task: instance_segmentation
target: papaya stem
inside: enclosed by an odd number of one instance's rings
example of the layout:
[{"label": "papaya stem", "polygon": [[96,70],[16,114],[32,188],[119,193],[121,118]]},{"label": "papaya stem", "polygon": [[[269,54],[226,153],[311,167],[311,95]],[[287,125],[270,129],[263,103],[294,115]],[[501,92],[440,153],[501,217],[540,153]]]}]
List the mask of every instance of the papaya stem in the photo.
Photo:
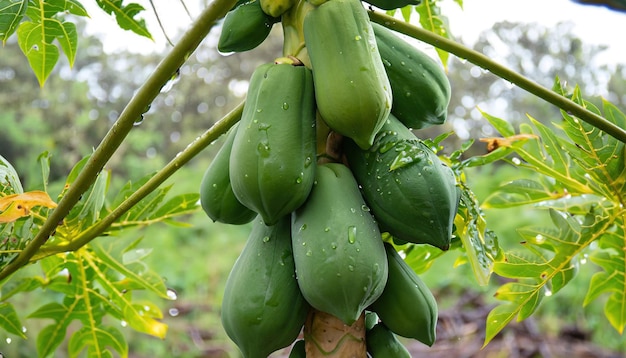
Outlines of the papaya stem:
[{"label": "papaya stem", "polygon": [[166,57],[160,63],[131,99],[109,131],[90,157],[87,163],[74,182],[43,224],[35,237],[14,260],[0,271],[0,282],[29,262],[41,247],[48,239],[59,223],[68,215],[70,211],[80,199],[81,195],[95,182],[98,174],[116,151],[134,126],[135,121],[142,115],[160,92],[162,87],[169,81],[206,36],[219,19],[225,16],[228,10],[235,4],[235,0],[215,0],[204,10]]},{"label": "papaya stem", "polygon": [[307,358],[365,358],[367,355],[366,350],[365,331],[365,316],[364,312],[352,326],[348,326],[339,319],[327,313],[312,308],[309,312],[305,323],[304,330],[305,349]]},{"label": "papaya stem", "polygon": [[476,51],[427,30],[415,26],[382,13],[369,10],[369,16],[371,20],[388,28],[429,44],[455,55],[485,69],[536,96],[544,100],[594,126],[626,144],[626,130],[570,100],[546,88],[526,77],[490,59],[486,56]]}]

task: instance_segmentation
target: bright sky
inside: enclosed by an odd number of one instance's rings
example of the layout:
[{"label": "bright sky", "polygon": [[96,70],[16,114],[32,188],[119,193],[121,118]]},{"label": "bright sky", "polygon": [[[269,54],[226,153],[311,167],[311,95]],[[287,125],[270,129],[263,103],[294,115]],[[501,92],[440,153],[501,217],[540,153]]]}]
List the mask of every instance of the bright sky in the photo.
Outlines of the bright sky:
[{"label": "bright sky", "polygon": [[[626,41],[623,36],[626,31],[626,14],[613,11],[597,6],[581,5],[569,0],[527,0],[523,1],[501,0],[465,0],[463,11],[453,0],[441,0],[443,14],[448,16],[452,34],[467,43],[473,43],[481,32],[493,26],[494,23],[501,21],[538,23],[548,27],[564,21],[572,21],[575,25],[573,30],[586,44],[608,44],[611,48],[605,52],[603,61],[612,62],[626,62]],[[166,47],[166,41],[157,23],[148,0],[134,0],[146,8],[145,18],[149,28],[155,38],[154,42],[116,27],[114,20],[98,8],[95,2],[85,1],[84,4],[92,19],[88,31],[98,33],[107,32],[107,37],[104,41],[106,52],[124,48],[137,52],[148,52],[155,49],[162,49]],[[180,0],[153,0],[164,26],[170,38],[180,34],[191,21],[185,12]],[[201,11],[200,0],[183,0],[194,17]]]}]

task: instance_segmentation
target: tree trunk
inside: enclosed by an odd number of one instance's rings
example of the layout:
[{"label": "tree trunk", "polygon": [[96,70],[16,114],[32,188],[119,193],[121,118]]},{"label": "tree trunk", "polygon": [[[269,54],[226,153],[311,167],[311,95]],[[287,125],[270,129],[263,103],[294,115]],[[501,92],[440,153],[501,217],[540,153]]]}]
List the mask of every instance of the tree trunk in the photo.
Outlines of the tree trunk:
[{"label": "tree trunk", "polygon": [[365,336],[365,314],[363,313],[355,323],[350,327],[337,318],[324,312],[316,310],[312,308],[309,312],[304,328],[305,348],[307,358],[367,358]]}]

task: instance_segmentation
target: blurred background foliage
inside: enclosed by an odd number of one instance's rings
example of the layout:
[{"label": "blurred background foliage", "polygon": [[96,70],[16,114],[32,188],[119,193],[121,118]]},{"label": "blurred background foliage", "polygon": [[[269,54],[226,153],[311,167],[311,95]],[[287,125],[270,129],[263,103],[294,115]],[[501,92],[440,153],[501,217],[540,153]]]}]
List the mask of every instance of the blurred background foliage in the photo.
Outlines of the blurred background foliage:
[{"label": "blurred background foliage", "polygon": [[[157,65],[163,53],[136,54],[122,51],[111,53],[104,52],[101,40],[95,37],[82,37],[75,64],[71,69],[65,64],[58,66],[44,88],[40,88],[16,43],[10,40],[0,52],[0,154],[16,167],[26,190],[44,189],[37,158],[43,151],[51,154],[50,193],[53,198],[60,192],[63,181],[72,166],[95,147],[110,127],[135,91]],[[153,250],[146,262],[166,279],[167,284],[177,295],[177,300],[161,303],[166,315],[164,320],[170,327],[167,339],[163,341],[126,330],[132,357],[226,357],[236,349],[223,332],[219,320],[219,309],[225,280],[247,237],[248,226],[236,227],[213,223],[200,211],[188,217],[189,228],[153,226],[125,234],[144,237],[142,244]],[[180,76],[164,89],[107,167],[111,171],[113,192],[128,180],[135,180],[160,168],[244,98],[248,79],[255,67],[280,55],[282,39],[278,25],[267,42],[250,52],[224,56],[215,51],[215,30],[180,70]],[[584,43],[571,35],[571,24],[562,23],[553,28],[545,28],[540,25],[502,22],[482,34],[476,43],[467,45],[550,88],[556,75],[571,84],[581,84],[584,97],[597,104],[603,96],[625,111],[626,107],[626,64],[598,64],[593,60],[604,48]],[[444,132],[455,131],[443,144],[448,154],[470,139],[494,136],[494,132],[475,107],[508,120],[516,126],[526,120],[526,112],[546,124],[560,120],[559,110],[469,63],[452,58],[449,67],[452,95],[447,124],[417,132],[420,137],[433,137]],[[598,345],[626,353],[626,344],[604,319],[601,303],[582,308],[582,302],[593,270],[590,266],[562,291],[544,302],[535,318],[545,334],[559,335],[565,327],[576,327],[589,334],[589,339]],[[454,307],[455,296],[467,291],[482,292],[488,302],[499,282],[487,287],[478,287],[468,267],[453,268],[457,253],[450,253],[439,260],[424,276],[425,282],[439,295],[442,308]],[[509,249],[520,243],[516,228],[549,221],[540,210],[514,209],[487,210],[488,225],[497,233],[502,246]],[[468,169],[468,183],[481,201],[502,182],[530,175],[521,170],[500,164]],[[203,173],[221,144],[221,138],[176,174],[169,182],[174,183],[173,194],[197,191]],[[0,350],[8,357],[35,357],[34,340],[26,341],[0,333]],[[24,299],[15,305],[20,312],[27,312],[41,300],[34,294],[23,294]],[[23,320],[33,337],[44,324],[36,320]],[[476,142],[465,155],[478,155],[487,152],[484,143]]]}]

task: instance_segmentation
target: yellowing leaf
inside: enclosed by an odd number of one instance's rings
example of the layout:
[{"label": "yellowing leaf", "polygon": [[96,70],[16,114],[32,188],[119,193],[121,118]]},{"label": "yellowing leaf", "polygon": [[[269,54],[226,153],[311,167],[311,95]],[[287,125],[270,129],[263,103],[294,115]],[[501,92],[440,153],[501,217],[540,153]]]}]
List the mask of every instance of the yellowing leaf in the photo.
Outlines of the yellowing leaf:
[{"label": "yellowing leaf", "polygon": [[13,194],[0,198],[0,223],[6,223],[15,221],[19,218],[30,215],[31,208],[38,206],[42,206],[50,208],[54,208],[58,205],[53,201],[51,199],[46,192],[40,191],[32,191],[20,194]]}]

